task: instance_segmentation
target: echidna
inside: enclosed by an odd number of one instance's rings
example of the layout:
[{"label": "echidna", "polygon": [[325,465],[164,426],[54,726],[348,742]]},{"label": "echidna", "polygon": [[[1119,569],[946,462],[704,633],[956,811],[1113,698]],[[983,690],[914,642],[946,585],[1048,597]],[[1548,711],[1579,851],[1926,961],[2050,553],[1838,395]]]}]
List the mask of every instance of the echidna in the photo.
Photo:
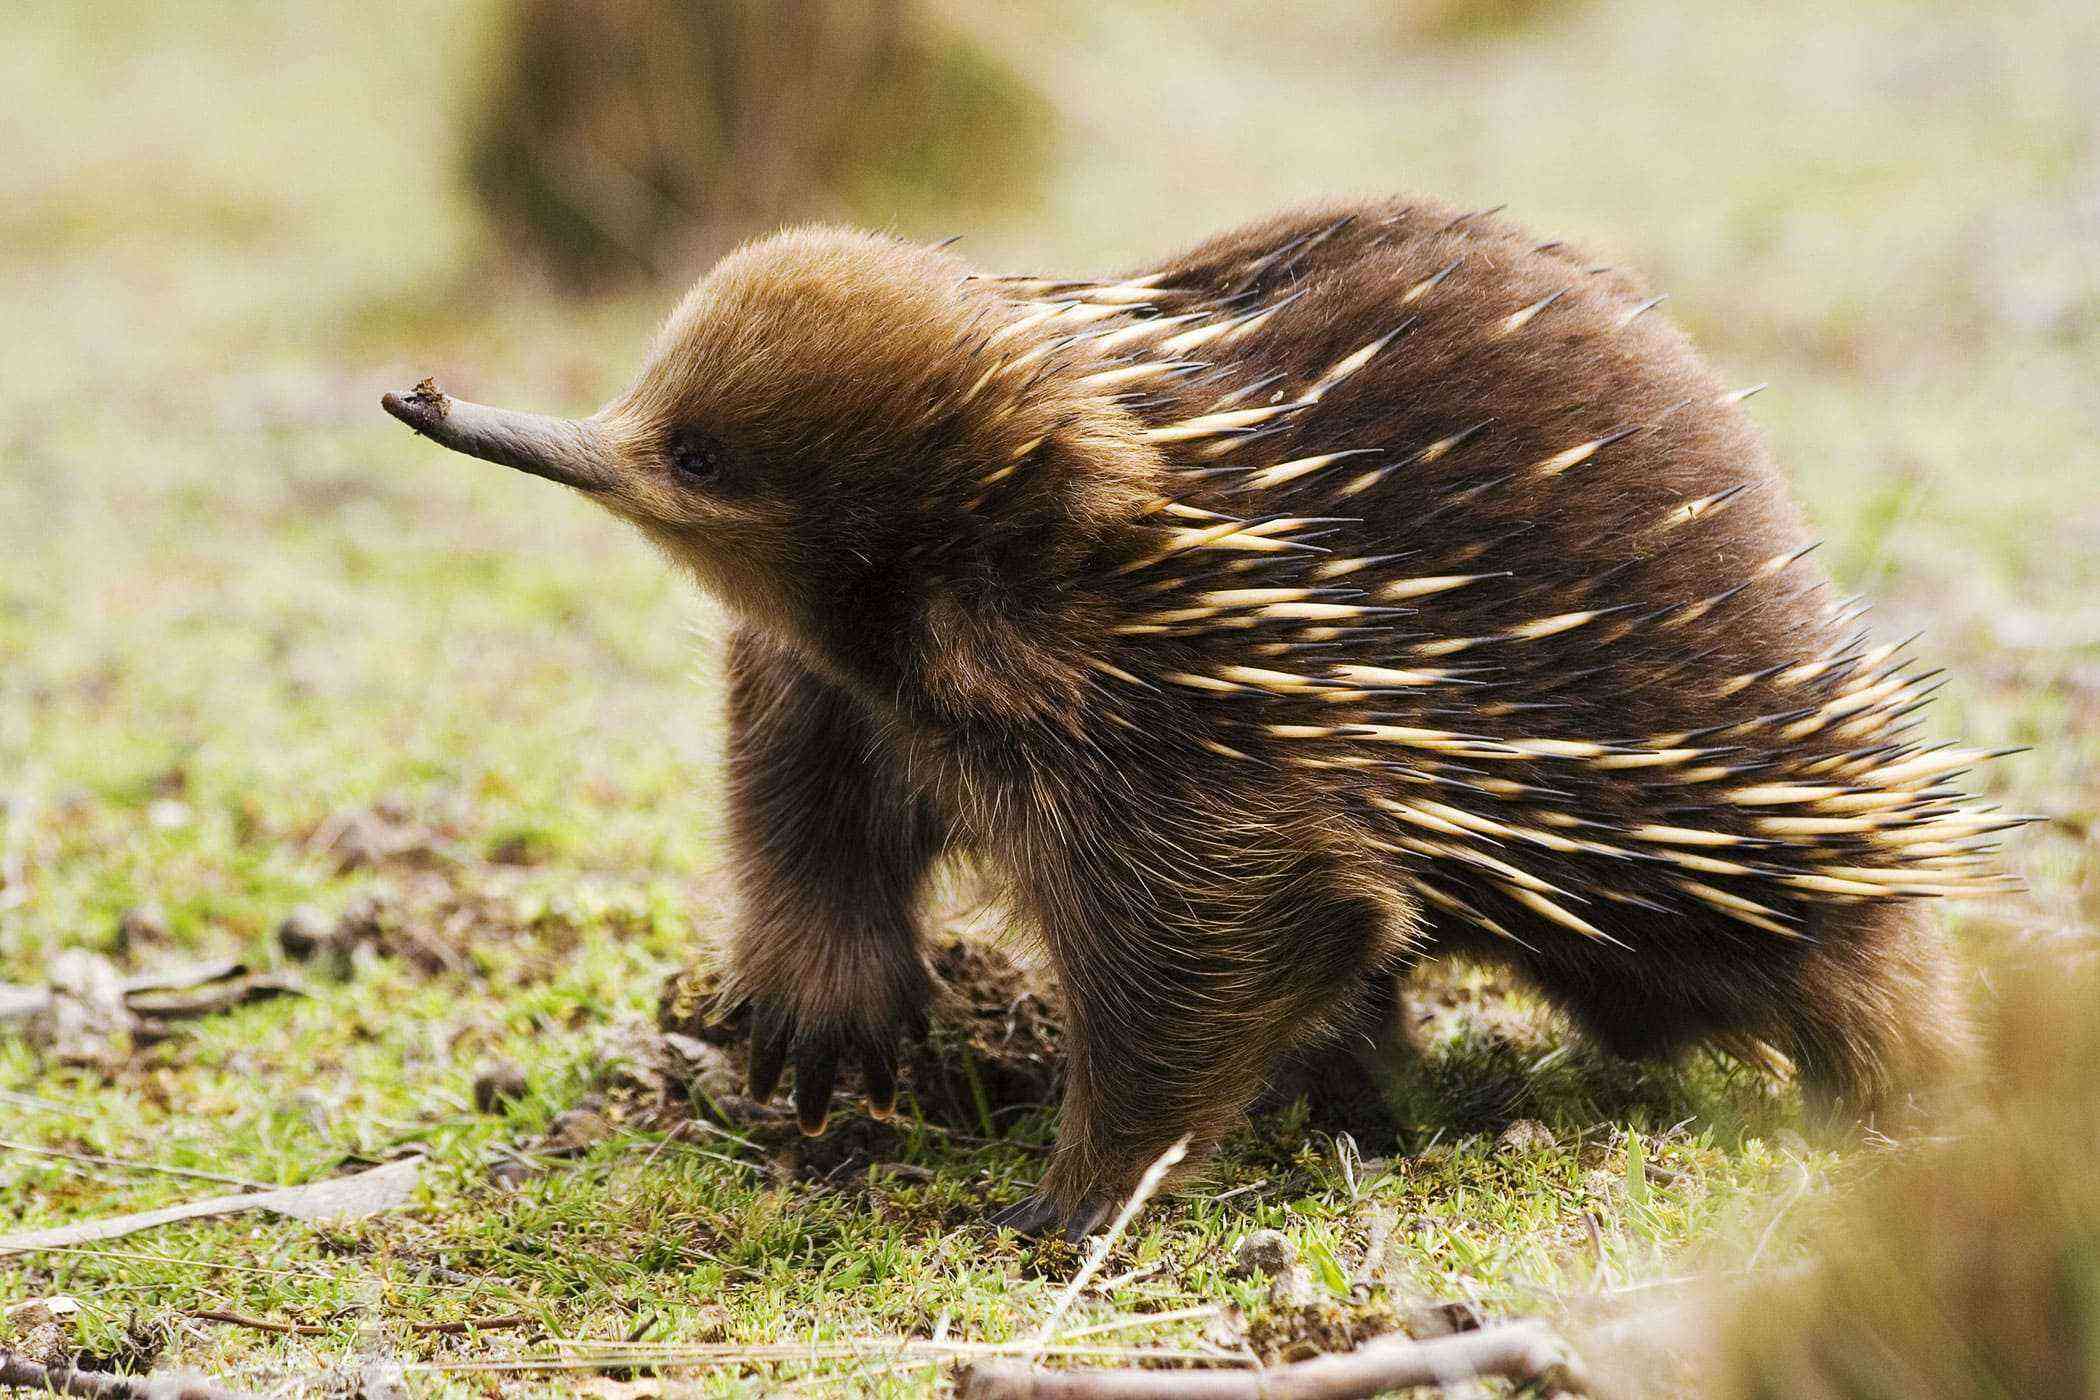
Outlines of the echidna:
[{"label": "echidna", "polygon": [[384,406],[441,444],[569,485],[636,525],[741,618],[730,653],[732,813],[743,901],[733,978],[757,1011],[750,1079],[762,1099],[791,1065],[802,1124],[820,1131],[844,1060],[880,1112],[894,1100],[896,1045],[928,998],[913,901],[930,862],[958,847],[1002,874],[1062,980],[1071,1045],[1059,1146],[1039,1192],[1001,1220],[1082,1235],[1184,1134],[1197,1162],[1250,1102],[1279,1051],[1389,1026],[1396,978],[1425,953],[1456,950],[1508,964],[1616,1054],[1661,1057],[1701,1041],[1786,1056],[1822,1102],[1873,1115],[1959,1056],[1967,1031],[1951,963],[1919,900],[1999,890],[1987,848],[2008,819],[1945,785],[1984,754],[1911,737],[1927,688],[1901,652],[1853,629],[1863,607],[1829,596],[1779,472],[1737,403],[1630,282],[1490,216],[1395,200],[1307,207],[1225,234],[1135,275],[1102,281],[976,275],[950,251],[831,227],[786,231],[727,256],[677,307],[632,388],[589,419],[557,420],[452,401],[428,382]]}]

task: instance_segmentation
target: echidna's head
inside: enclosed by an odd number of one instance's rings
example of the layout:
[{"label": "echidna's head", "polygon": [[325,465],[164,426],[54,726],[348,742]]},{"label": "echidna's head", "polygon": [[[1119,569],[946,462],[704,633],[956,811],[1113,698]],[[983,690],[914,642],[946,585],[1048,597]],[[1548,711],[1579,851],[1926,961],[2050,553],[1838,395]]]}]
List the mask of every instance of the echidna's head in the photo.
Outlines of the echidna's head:
[{"label": "echidna's head", "polygon": [[837,228],[808,228],[753,243],[724,259],[686,295],[658,337],[635,384],[595,414],[577,421],[492,409],[447,397],[430,382],[382,401],[393,416],[449,447],[570,486],[635,524],[733,610],[842,670],[908,636],[966,627],[987,608],[1012,623],[1047,572],[1073,571],[1156,492],[1157,456],[1112,398],[1089,391],[1045,336],[1035,365],[1017,364],[1035,344],[1021,314],[948,253]]}]

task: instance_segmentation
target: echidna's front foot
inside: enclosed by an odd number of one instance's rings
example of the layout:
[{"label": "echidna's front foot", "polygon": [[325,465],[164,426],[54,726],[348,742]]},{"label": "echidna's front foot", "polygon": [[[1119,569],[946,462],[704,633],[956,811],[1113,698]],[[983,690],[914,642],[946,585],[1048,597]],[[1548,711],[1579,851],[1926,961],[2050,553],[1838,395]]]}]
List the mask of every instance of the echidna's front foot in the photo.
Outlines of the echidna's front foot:
[{"label": "echidna's front foot", "polygon": [[1075,1245],[1100,1226],[1109,1214],[1112,1202],[1088,1200],[1075,1208],[1068,1208],[1046,1193],[1039,1191],[995,1213],[988,1222],[995,1228],[1010,1229],[1029,1238],[1045,1238],[1054,1234]]},{"label": "echidna's front foot", "polygon": [[904,1001],[879,1013],[872,1010],[818,1019],[799,1014],[767,999],[754,1003],[747,1077],[751,1096],[762,1104],[772,1096],[788,1067],[794,1070],[793,1100],[802,1132],[813,1136],[826,1127],[832,1095],[841,1068],[859,1067],[870,1112],[879,1117],[887,1117],[895,1108],[900,1048],[906,1040],[922,1038],[928,1029],[924,1001]]}]

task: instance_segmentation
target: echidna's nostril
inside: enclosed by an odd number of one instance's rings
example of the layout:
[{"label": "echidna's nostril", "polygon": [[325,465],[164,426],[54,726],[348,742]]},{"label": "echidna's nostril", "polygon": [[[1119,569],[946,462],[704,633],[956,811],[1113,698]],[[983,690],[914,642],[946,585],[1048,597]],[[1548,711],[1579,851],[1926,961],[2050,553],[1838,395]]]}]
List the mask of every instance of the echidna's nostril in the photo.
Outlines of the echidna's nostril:
[{"label": "echidna's nostril", "polygon": [[419,432],[428,432],[433,424],[447,417],[451,401],[436,385],[433,379],[425,378],[407,393],[386,392],[381,396],[382,407],[392,416]]}]

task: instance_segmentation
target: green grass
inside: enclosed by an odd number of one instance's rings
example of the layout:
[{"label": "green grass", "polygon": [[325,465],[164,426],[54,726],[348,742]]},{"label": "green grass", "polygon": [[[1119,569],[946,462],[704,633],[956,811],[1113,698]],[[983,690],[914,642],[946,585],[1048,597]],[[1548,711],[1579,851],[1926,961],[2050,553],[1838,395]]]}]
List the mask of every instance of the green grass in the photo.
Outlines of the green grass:
[{"label": "green grass", "polygon": [[[107,1070],[55,1066],[0,1038],[0,1112],[7,1140],[292,1184],[415,1144],[434,1164],[413,1210],[328,1229],[260,1217],[173,1226],[99,1247],[0,1260],[0,1297],[71,1293],[89,1353],[135,1351],[257,1386],[397,1355],[437,1394],[539,1383],[451,1367],[554,1354],[549,1339],[718,1346],[931,1335],[989,1343],[1030,1336],[1074,1265],[973,1224],[1032,1180],[1052,1124],[1036,1113],[1000,1146],[909,1127],[883,1153],[895,1165],[816,1184],[723,1137],[663,1134],[646,1113],[513,1187],[488,1170],[595,1092],[602,1038],[726,926],[720,866],[718,616],[589,506],[415,446],[372,400],[430,370],[474,396],[564,411],[592,405],[621,383],[672,289],[577,308],[494,261],[457,188],[456,119],[485,24],[314,5],[129,7],[37,0],[14,17],[0,65],[22,158],[0,177],[0,798],[0,980],[35,981],[61,948],[107,951],[129,968],[214,952],[270,963],[283,914],[392,888],[460,954],[455,971],[367,954],[305,995],[213,1016]],[[1303,194],[1402,187],[1493,205],[1643,270],[1728,373],[1776,385],[1755,403],[1849,587],[1872,590],[1888,632],[1930,627],[1921,654],[1954,670],[1935,728],[2035,749],[1982,775],[1994,799],[2061,818],[2017,844],[2034,892],[1960,915],[1979,961],[2004,942],[2092,938],[2100,913],[2100,279],[2100,111],[2086,75],[2100,32],[2083,6],[2024,0],[1983,13],[1885,2],[1836,12],[1798,0],[1726,14],[1657,3],[1549,5],[1515,27],[1447,40],[1342,0],[1280,35],[1266,6],[1025,6],[965,15],[1040,83],[1062,122],[1057,173],[1038,207],[967,230],[974,255],[997,267],[1117,265]],[[1457,971],[1432,982],[1439,1040],[1399,1098],[1411,1128],[1399,1154],[1366,1165],[1285,1115],[1233,1140],[1204,1185],[1146,1215],[1065,1323],[1113,1346],[1194,1345],[1215,1322],[1127,1318],[1236,1304],[1276,1337],[1317,1331],[1323,1317],[1453,1300],[1577,1319],[1659,1295],[1675,1278],[1801,1258],[1803,1208],[1876,1160],[1801,1143],[1785,1097],[1716,1061],[1645,1071],[1605,1065],[1492,978]],[[78,1221],[211,1193],[209,1183],[0,1148],[0,1230]],[[878,1346],[863,1359],[682,1368],[708,1392],[754,1392],[788,1380],[918,1394],[931,1372],[889,1366]],[[327,824],[385,803],[425,830],[433,867],[339,870]],[[1238,1236],[1271,1225],[1296,1241],[1322,1306],[1280,1309],[1228,1266]],[[474,1075],[499,1060],[524,1067],[530,1091],[499,1115],[473,1110]],[[119,915],[149,901],[166,911],[167,944],[117,947]],[[287,1336],[187,1317],[212,1308],[323,1328]],[[453,1336],[419,1326],[521,1313],[530,1326]],[[1496,1146],[1515,1118],[1546,1123],[1550,1149]]]}]

